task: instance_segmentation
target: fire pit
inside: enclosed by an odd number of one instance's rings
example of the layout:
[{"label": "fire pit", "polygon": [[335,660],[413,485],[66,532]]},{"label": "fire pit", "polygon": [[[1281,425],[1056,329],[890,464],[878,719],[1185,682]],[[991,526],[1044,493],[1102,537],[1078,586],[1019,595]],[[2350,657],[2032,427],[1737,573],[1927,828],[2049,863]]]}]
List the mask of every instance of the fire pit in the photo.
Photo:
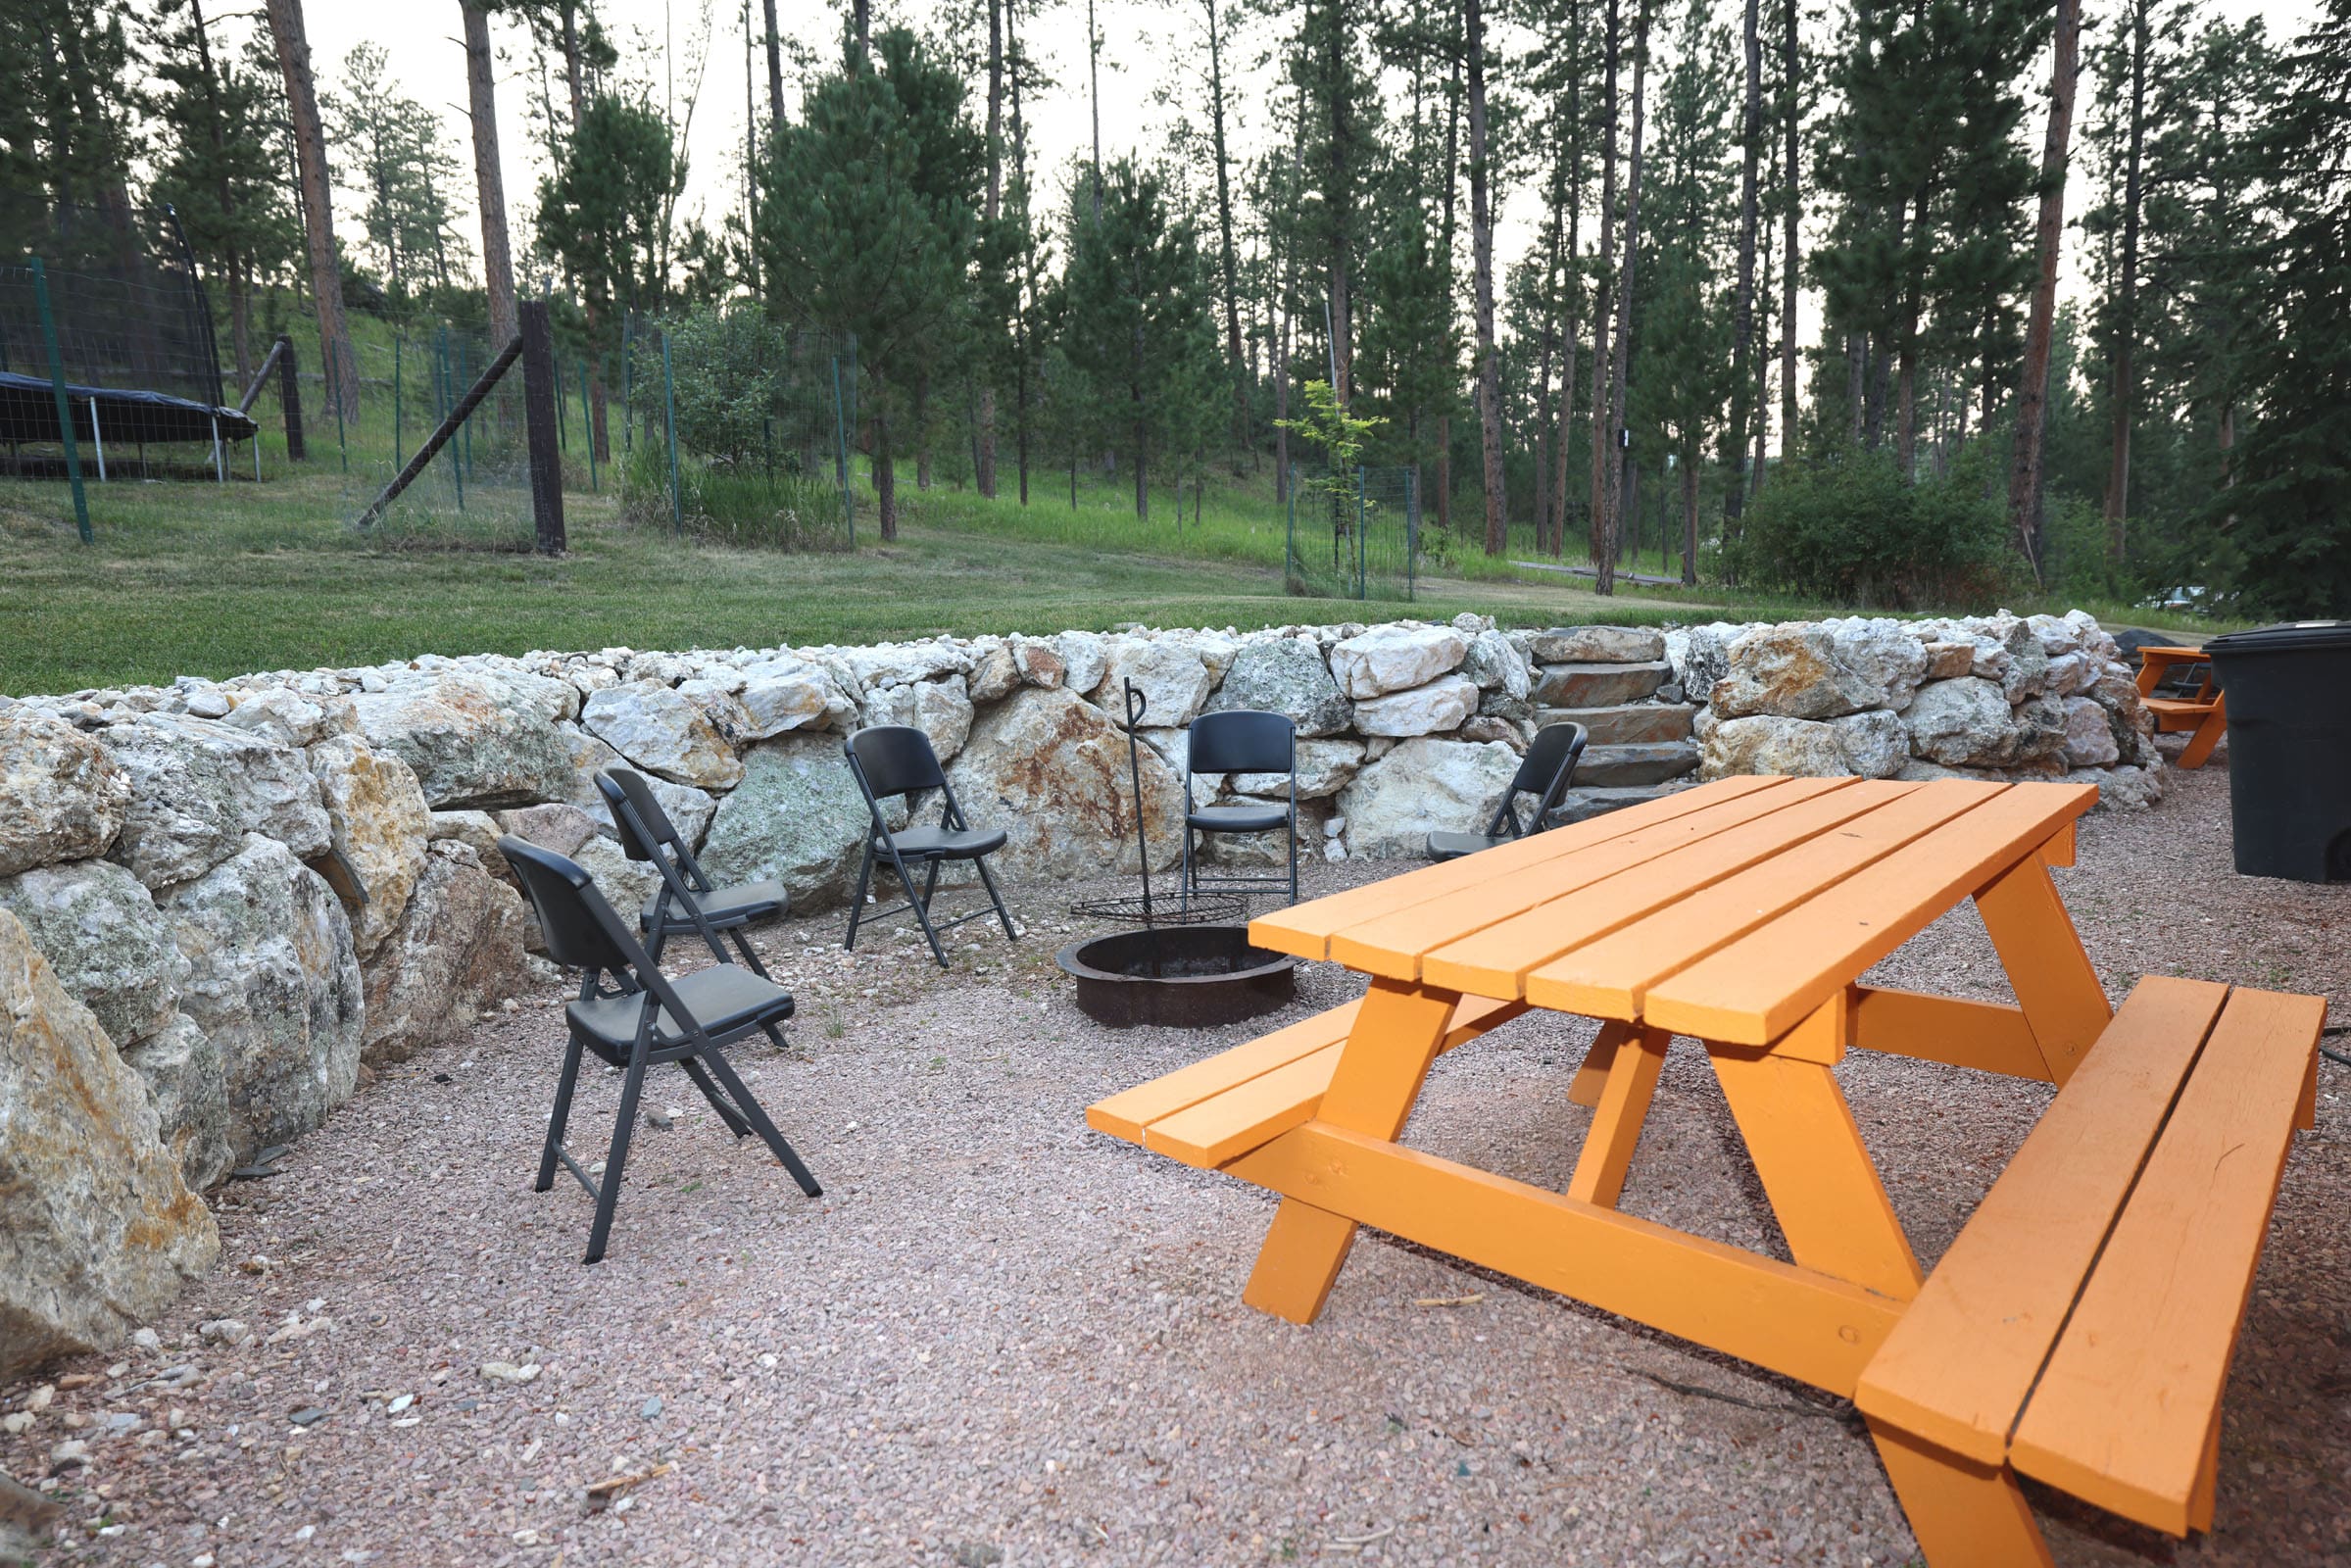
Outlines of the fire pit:
[{"label": "fire pit", "polygon": [[1296,958],[1249,945],[1246,925],[1195,925],[1122,932],[1071,945],[1056,955],[1056,963],[1076,980],[1078,1005],[1090,1017],[1110,1028],[1151,1025],[1196,1028],[1238,1022],[1279,1008],[1294,998]]},{"label": "fire pit", "polygon": [[1246,899],[1228,894],[1195,895],[1186,887],[1173,899],[1152,896],[1136,733],[1148,701],[1129,679],[1125,684],[1130,768],[1141,877],[1141,896],[1080,901],[1069,907],[1079,917],[1141,922],[1141,927],[1073,944],[1056,954],[1056,963],[1076,980],[1078,1005],[1093,1019],[1114,1029],[1149,1024],[1176,1027],[1206,1027],[1248,1019],[1282,1006],[1295,995],[1295,958],[1251,946],[1248,940]]}]

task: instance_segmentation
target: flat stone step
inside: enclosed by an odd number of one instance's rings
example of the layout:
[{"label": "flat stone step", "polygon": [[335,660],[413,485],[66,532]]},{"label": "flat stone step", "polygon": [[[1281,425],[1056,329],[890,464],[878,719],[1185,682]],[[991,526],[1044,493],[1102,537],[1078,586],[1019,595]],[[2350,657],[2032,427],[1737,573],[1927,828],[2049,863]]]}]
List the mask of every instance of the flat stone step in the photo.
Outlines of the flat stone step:
[{"label": "flat stone step", "polygon": [[1545,708],[1535,710],[1537,725],[1567,721],[1585,725],[1590,746],[1649,744],[1690,740],[1692,736],[1696,705],[1654,702],[1581,709]]},{"label": "flat stone step", "polygon": [[1676,781],[1658,785],[1628,787],[1572,788],[1563,794],[1558,811],[1562,823],[1578,822],[1675,793],[1690,786],[1688,781]]},{"label": "flat stone step", "polygon": [[1666,656],[1663,634],[1653,629],[1592,625],[1551,629],[1534,634],[1532,647],[1535,662],[1542,663],[1638,662],[1660,661]]},{"label": "flat stone step", "polygon": [[1673,666],[1664,660],[1631,662],[1587,662],[1539,665],[1532,700],[1538,707],[1593,708],[1632,703],[1650,697],[1672,676]]},{"label": "flat stone step", "polygon": [[1639,786],[1665,782],[1694,771],[1699,763],[1699,750],[1693,743],[1685,741],[1653,744],[1587,746],[1574,775],[1579,785],[1603,786]]}]

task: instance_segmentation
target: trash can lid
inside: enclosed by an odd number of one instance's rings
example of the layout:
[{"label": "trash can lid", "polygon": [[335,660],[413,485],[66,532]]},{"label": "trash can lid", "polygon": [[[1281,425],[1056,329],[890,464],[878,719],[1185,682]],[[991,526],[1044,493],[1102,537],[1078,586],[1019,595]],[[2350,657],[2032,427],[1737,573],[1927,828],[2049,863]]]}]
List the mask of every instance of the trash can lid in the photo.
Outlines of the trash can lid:
[{"label": "trash can lid", "polygon": [[2317,620],[2289,623],[2223,635],[2204,644],[2205,652],[2226,656],[2303,653],[2351,648],[2351,620]]}]

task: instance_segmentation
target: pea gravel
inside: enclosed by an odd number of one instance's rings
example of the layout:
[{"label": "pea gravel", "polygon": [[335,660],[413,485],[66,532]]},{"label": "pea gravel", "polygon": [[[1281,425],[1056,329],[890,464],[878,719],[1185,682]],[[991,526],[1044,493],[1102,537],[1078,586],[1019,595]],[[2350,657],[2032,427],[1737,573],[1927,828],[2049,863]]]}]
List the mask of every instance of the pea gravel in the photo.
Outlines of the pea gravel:
[{"label": "pea gravel", "polygon": [[[827,1187],[810,1202],[755,1143],[734,1144],[679,1074],[658,1077],[649,1104],[683,1114],[637,1139],[610,1257],[580,1266],[589,1202],[574,1186],[529,1191],[561,1044],[560,998],[535,996],[375,1081],[281,1160],[283,1174],[217,1193],[228,1260],[155,1326],[156,1340],[1,1389],[0,1467],[64,1502],[68,1527],[44,1561],[138,1564],[1203,1564],[1350,1560],[1421,1563],[1909,1564],[1918,1552],[1849,1405],[1592,1310],[1375,1235],[1360,1242],[1320,1324],[1298,1329],[1244,1308],[1238,1295],[1271,1210],[1266,1195],[1086,1131],[1085,1104],[1260,1030],[1103,1032],[1078,1014],[1052,961],[1068,889],[1019,890],[1028,938],[1013,949],[976,922],[957,932],[953,974],[889,933],[848,957],[836,909],[766,932],[762,950],[802,1003],[788,1053],[743,1049],[737,1064]],[[2061,1564],[2351,1562],[2351,1266],[2344,1068],[2323,1063],[2320,1129],[2297,1140],[2231,1379],[2216,1532],[2183,1547],[2034,1489]],[[2178,775],[2155,810],[2088,819],[2061,890],[2112,990],[2153,970],[2342,994],[2351,891],[2239,878],[2229,865],[2226,766]],[[1839,1073],[1922,1260],[1938,1255],[2046,1102],[2048,1088],[1857,1053]],[[1591,1026],[1530,1017],[1441,1062],[1408,1135],[1417,1146],[1548,1186],[1564,1185],[1588,1113],[1563,1097]],[[1630,1211],[1769,1250],[1782,1245],[1701,1055],[1685,1042],[1671,1055],[1625,1199]],[[1963,909],[1882,966],[1881,979],[1995,998],[2003,982],[1980,922]],[[572,1122],[583,1159],[608,1137],[617,1075],[589,1079]],[[1345,1000],[1356,982],[1322,964],[1301,975],[1298,1014]],[[1318,867],[1312,893],[1399,868]]]}]

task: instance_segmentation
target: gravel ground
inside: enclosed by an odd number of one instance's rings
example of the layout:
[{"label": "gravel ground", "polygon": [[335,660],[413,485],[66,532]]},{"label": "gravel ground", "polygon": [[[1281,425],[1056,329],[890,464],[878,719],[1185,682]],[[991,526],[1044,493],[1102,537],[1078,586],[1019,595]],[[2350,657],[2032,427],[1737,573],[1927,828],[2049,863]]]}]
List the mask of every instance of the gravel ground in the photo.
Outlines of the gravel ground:
[{"label": "gravel ground", "polygon": [[[590,1203],[574,1186],[529,1191],[562,1039],[558,1000],[540,996],[376,1080],[283,1161],[284,1174],[219,1194],[228,1262],[155,1327],[161,1340],[0,1390],[0,1410],[50,1402],[0,1446],[0,1469],[42,1477],[58,1443],[85,1442],[90,1462],[50,1480],[73,1527],[50,1560],[180,1564],[1211,1564],[1348,1558],[1416,1563],[1911,1563],[1917,1549],[1849,1405],[1576,1304],[1377,1236],[1360,1243],[1321,1323],[1302,1330],[1245,1309],[1238,1297],[1272,1205],[1266,1194],[1086,1131],[1085,1104],[1261,1030],[1104,1032],[1081,1017],[1051,961],[1067,889],[1015,893],[1034,932],[1017,949],[966,925],[947,976],[902,940],[844,956],[837,910],[769,931],[763,951],[802,1002],[788,1053],[743,1049],[737,1064],[828,1188],[810,1202],[755,1143],[733,1144],[679,1074],[660,1079],[649,1103],[682,1108],[676,1127],[639,1136],[609,1259],[580,1266]],[[2351,1192],[2342,1109],[2351,1070],[2323,1063],[2321,1125],[2293,1152],[2228,1397],[2217,1532],[2183,1547],[2036,1491],[2061,1564],[2351,1562],[2340,1479],[2351,1456],[2351,1269],[2341,1218]],[[2113,989],[2157,970],[2344,995],[2351,891],[2239,878],[2229,866],[2226,766],[2180,776],[2152,812],[2089,818],[2062,891]],[[2047,1088],[1857,1053],[1839,1072],[1923,1260],[1937,1256],[2045,1103]],[[1562,1093],[1591,1026],[1532,1016],[1441,1062],[1410,1131],[1417,1145],[1543,1184],[1564,1184],[1588,1114]],[[1625,1200],[1630,1210],[1742,1245],[1781,1246],[1703,1058],[1686,1043],[1670,1058]],[[1999,997],[1998,964],[1973,912],[1961,910],[1883,966],[1885,980]],[[611,1073],[583,1085],[573,1140],[601,1147],[619,1087]],[[1298,1012],[1343,1001],[1355,983],[1324,964],[1301,975]],[[587,1489],[616,1476],[645,1478],[594,1511]],[[249,1324],[247,1344],[206,1341],[200,1323]],[[1335,866],[1311,878],[1322,893],[1365,874]],[[484,1376],[495,1361],[538,1371],[527,1383]]]}]

